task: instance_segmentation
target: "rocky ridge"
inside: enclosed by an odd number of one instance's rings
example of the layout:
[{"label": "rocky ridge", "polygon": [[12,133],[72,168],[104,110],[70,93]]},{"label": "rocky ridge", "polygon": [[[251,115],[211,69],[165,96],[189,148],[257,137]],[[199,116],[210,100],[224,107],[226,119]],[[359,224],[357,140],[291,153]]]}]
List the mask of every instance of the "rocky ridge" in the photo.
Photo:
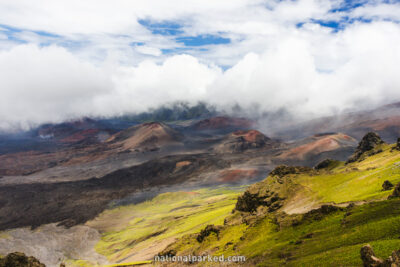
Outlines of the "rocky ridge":
[{"label": "rocky ridge", "polygon": [[362,157],[367,151],[368,153],[369,151],[368,156],[378,153],[379,153],[383,151],[378,148],[379,145],[384,144],[384,142],[380,137],[379,135],[373,132],[368,132],[362,139],[357,147],[356,151],[353,154],[347,161],[347,163],[350,163],[362,160],[364,158]]}]

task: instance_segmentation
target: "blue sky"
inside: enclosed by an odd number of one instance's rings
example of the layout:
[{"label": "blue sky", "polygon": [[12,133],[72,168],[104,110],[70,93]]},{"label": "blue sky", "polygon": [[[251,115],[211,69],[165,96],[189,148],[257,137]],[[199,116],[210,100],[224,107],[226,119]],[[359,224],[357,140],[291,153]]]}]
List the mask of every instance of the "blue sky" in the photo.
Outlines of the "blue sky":
[{"label": "blue sky", "polygon": [[145,111],[156,106],[177,101],[197,102],[205,101],[225,109],[238,103],[246,110],[274,111],[284,108],[294,114],[329,114],[346,110],[374,106],[400,98],[400,75],[398,65],[400,58],[400,0],[170,0],[129,1],[125,0],[58,0],[13,0],[0,3],[0,108],[0,129],[25,128],[38,123],[59,121],[82,116],[104,116]]},{"label": "blue sky", "polygon": [[[140,61],[147,56],[159,56],[185,53],[196,54],[217,49],[216,47],[230,46],[245,42],[249,37],[245,30],[238,32],[233,28],[216,27],[214,28],[203,24],[209,24],[215,16],[209,22],[200,20],[207,19],[207,12],[212,9],[212,3],[203,11],[190,10],[190,1],[185,2],[187,6],[186,11],[171,13],[172,6],[165,13],[157,12],[152,13],[151,7],[143,8],[142,14],[135,13],[127,14],[129,21],[124,22],[126,25],[116,19],[117,26],[115,34],[112,30],[104,31],[99,29],[92,32],[80,31],[78,24],[68,30],[68,18],[55,19],[53,26],[51,16],[48,21],[37,17],[33,13],[32,20],[37,20],[37,23],[29,23],[29,16],[17,21],[18,16],[25,16],[24,8],[26,1],[16,1],[12,9],[3,6],[0,12],[11,12],[8,10],[15,10],[16,14],[10,14],[13,20],[8,20],[6,16],[0,16],[0,32],[4,37],[0,39],[0,48],[26,43],[35,43],[41,46],[56,45],[72,50],[101,46],[103,40],[97,38],[101,37],[122,47],[133,43],[135,47],[142,46],[150,49],[139,49],[138,57]],[[388,20],[398,22],[399,17],[387,16],[381,12],[374,14],[373,10],[386,6],[386,11],[392,7],[398,8],[398,1],[390,1],[347,0],[343,1],[237,1],[238,8],[243,8],[244,19],[238,19],[237,26],[246,23],[246,18],[255,23],[264,23],[266,28],[271,21],[290,27],[300,28],[304,25],[316,24],[329,29],[334,33],[339,32],[355,22],[369,23],[374,20]],[[299,8],[299,14],[295,14],[294,18],[288,17],[276,18],[281,7],[295,8],[296,4]],[[221,24],[235,18],[240,10],[233,10],[232,17],[228,17],[226,21],[217,21]],[[42,14],[40,8],[33,8],[26,4],[26,10]],[[99,14],[93,16],[101,19],[100,15],[107,14],[107,10],[98,10]],[[301,10],[300,5],[309,8],[311,12]],[[222,62],[214,62],[220,65],[227,65]],[[155,1],[155,7],[161,2]],[[225,9],[218,11],[224,14]],[[254,13],[257,13],[255,17],[250,16]],[[362,12],[356,12],[363,9],[367,9]],[[119,25],[125,30],[118,29]],[[107,22],[106,16],[103,21]],[[131,5],[133,11],[135,6]],[[83,30],[85,25],[81,24]]]}]

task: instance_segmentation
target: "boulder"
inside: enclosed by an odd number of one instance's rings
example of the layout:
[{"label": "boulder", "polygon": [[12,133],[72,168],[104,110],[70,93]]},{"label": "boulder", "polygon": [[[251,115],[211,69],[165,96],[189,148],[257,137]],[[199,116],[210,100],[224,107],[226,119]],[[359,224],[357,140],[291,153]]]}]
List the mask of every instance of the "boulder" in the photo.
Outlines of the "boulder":
[{"label": "boulder", "polygon": [[317,164],[317,165],[313,168],[317,170],[326,169],[330,169],[336,167],[340,162],[341,161],[330,159],[325,159]]},{"label": "boulder", "polygon": [[360,249],[361,259],[363,262],[363,266],[366,267],[379,267],[384,266],[384,261],[376,257],[374,252],[371,246],[369,244],[364,246]]},{"label": "boulder", "polygon": [[304,219],[307,219],[320,220],[326,215],[330,214],[337,211],[343,211],[344,209],[345,208],[335,206],[333,205],[324,204],[319,208],[311,210],[304,214]]},{"label": "boulder", "polygon": [[262,189],[257,192],[253,193],[248,190],[243,193],[243,195],[239,196],[236,205],[235,209],[239,211],[246,212],[255,212],[258,208],[262,206],[267,207],[267,212],[273,212],[277,210],[283,206],[283,200],[286,198],[280,197],[279,193],[267,190]]},{"label": "boulder", "polygon": [[[365,152],[372,151],[379,145],[384,143],[382,139],[381,139],[379,135],[373,132],[369,132],[363,137],[355,151],[352,156],[348,159],[347,163],[358,161]],[[380,151],[376,151],[377,153]]]},{"label": "boulder", "polygon": [[390,181],[387,180],[386,179],[382,185],[383,191],[391,190],[394,186]]},{"label": "boulder", "polygon": [[259,207],[265,207],[264,211],[272,212],[276,211],[282,207],[287,196],[295,192],[298,189],[291,179],[294,178],[288,175],[293,174],[308,173],[312,171],[312,169],[308,167],[282,165],[275,168],[270,174],[268,178],[261,182],[252,185],[240,196],[238,198],[235,209],[244,212],[253,212],[257,211]]},{"label": "boulder", "polygon": [[247,212],[254,212],[260,206],[266,206],[267,204],[265,200],[266,196],[267,195],[260,196],[258,193],[254,194],[250,193],[249,191],[245,191],[243,195],[239,196],[236,205],[236,210]]},{"label": "boulder", "polygon": [[363,260],[363,266],[366,267],[400,267],[400,250],[393,251],[390,257],[385,260],[383,260],[375,256],[374,252],[372,248],[368,243],[367,245],[363,246],[360,251],[361,257],[362,262]]},{"label": "boulder", "polygon": [[277,176],[282,178],[283,177],[290,174],[298,174],[303,172],[307,172],[311,170],[312,169],[308,167],[298,166],[293,166],[279,165],[281,166],[277,166],[270,174],[272,176]]},{"label": "boulder", "polygon": [[389,199],[396,198],[400,197],[400,183],[398,183],[395,187],[391,195],[388,197]]},{"label": "boulder", "polygon": [[388,262],[392,265],[389,266],[398,266],[396,267],[400,266],[400,250],[395,250],[397,251],[393,251],[392,254],[387,261]]},{"label": "boulder", "polygon": [[219,235],[219,233],[222,228],[222,226],[208,225],[204,228],[206,229],[201,230],[201,231],[196,238],[199,243],[203,242],[204,239],[212,233],[215,233],[218,237]]}]

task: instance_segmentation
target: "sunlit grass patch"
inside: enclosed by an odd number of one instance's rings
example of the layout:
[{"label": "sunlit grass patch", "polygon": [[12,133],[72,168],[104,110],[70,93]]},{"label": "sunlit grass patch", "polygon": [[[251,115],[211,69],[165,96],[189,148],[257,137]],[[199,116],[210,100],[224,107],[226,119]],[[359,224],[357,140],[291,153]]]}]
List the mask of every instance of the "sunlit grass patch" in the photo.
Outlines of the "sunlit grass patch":
[{"label": "sunlit grass patch", "polygon": [[[101,241],[96,246],[96,251],[101,254],[106,256],[111,262],[127,259],[138,252],[148,250],[150,246],[153,246],[156,255],[157,245],[162,248],[183,235],[200,231],[203,228],[208,224],[223,224],[225,218],[233,209],[238,196],[246,187],[241,187],[231,188],[219,187],[214,189],[210,188],[205,188],[189,192],[171,192],[160,194],[151,200],[138,204],[119,207],[104,212],[94,220],[88,223],[89,226],[99,229],[102,233]],[[149,258],[148,254],[142,256]]]}]

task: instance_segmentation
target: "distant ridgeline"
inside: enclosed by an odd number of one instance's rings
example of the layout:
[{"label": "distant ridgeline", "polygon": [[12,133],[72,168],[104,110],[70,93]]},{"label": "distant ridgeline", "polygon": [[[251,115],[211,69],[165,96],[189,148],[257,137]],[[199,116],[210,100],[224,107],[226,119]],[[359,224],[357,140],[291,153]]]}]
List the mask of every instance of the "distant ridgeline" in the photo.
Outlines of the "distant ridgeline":
[{"label": "distant ridgeline", "polygon": [[203,118],[210,117],[217,115],[216,109],[212,106],[203,102],[199,102],[199,103],[195,105],[191,105],[185,102],[178,102],[171,105],[165,105],[155,109],[151,109],[147,112],[131,115],[127,115],[120,118],[126,120],[138,122],[159,121],[167,122],[169,121],[186,120]]}]

